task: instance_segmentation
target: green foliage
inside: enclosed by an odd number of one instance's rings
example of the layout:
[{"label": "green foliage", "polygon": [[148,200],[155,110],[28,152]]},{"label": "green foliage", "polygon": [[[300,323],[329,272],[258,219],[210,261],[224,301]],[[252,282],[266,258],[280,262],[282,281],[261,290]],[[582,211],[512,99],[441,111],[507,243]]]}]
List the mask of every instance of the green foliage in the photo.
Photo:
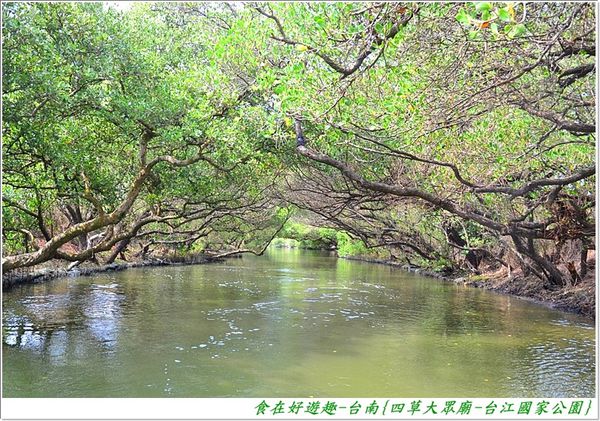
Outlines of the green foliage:
[{"label": "green foliage", "polygon": [[468,29],[469,39],[474,40],[482,39],[484,36],[484,32],[489,31],[494,41],[500,37],[500,28],[506,37],[510,39],[522,36],[528,31],[523,22],[516,23],[516,16],[515,5],[511,2],[476,2],[464,4],[456,14],[455,18],[461,25]]},{"label": "green foliage", "polygon": [[439,272],[443,272],[453,268],[454,265],[452,259],[444,257],[440,257],[436,259],[428,262],[424,262],[423,266],[434,271]]},{"label": "green foliage", "polygon": [[377,259],[375,260],[389,259],[389,255],[384,248],[368,248],[362,240],[353,238],[345,232],[339,231],[337,234],[337,246],[338,244],[337,252],[339,257],[353,257],[367,259]]},{"label": "green foliage", "polygon": [[[556,129],[561,125],[520,105],[523,98],[569,122],[587,115],[595,90],[592,77],[581,77],[567,84],[556,69],[578,68],[589,63],[589,53],[567,55],[554,69],[538,57],[559,57],[561,51],[547,47],[553,28],[561,27],[572,5],[559,8],[506,2],[430,3],[419,5],[418,16],[413,4],[309,3],[273,3],[263,6],[263,14],[250,4],[234,8],[200,3],[137,3],[124,14],[101,3],[7,3],[3,8],[3,195],[20,206],[3,206],[5,250],[11,254],[24,251],[26,230],[41,238],[40,224],[59,234],[71,223],[63,216],[68,208],[78,209],[85,220],[118,209],[145,163],[168,155],[172,161],[203,157],[192,165],[174,165],[164,161],[155,166],[121,225],[131,224],[142,215],[188,211],[190,207],[203,207],[204,217],[171,229],[208,233],[184,246],[196,250],[235,245],[257,247],[286,219],[285,205],[270,203],[262,217],[257,210],[276,188],[286,190],[280,178],[296,171],[302,177],[316,177],[322,186],[364,194],[359,188],[340,181],[339,171],[326,164],[311,162],[294,152],[293,117],[301,117],[309,147],[344,162],[363,179],[409,188],[449,201],[457,209],[473,210],[503,225],[518,218],[548,191],[536,189],[526,197],[511,198],[501,194],[477,194],[457,177],[453,167],[471,184],[519,187],[548,175],[559,178],[594,161],[594,136]],[[383,216],[382,230],[370,229],[371,219],[350,222],[377,238],[391,225],[409,224],[408,229],[431,242],[440,268],[453,262],[440,226],[448,214],[435,207],[423,209],[418,201],[388,201],[389,195],[373,201],[385,208],[365,211],[368,217]],[[288,222],[278,236],[297,240],[302,248],[338,248],[341,256],[380,256],[386,253],[336,230]],[[586,31],[594,12],[583,7],[553,48],[566,45]],[[465,222],[464,232],[473,246],[491,247],[480,224]],[[593,176],[561,190],[576,198],[594,196]],[[540,205],[533,215],[539,220],[549,217],[549,210]],[[141,149],[148,142],[145,159]],[[149,228],[159,232],[158,222]]]},{"label": "green foliage", "polygon": [[[119,13],[102,3],[9,3],[3,9],[3,47],[8,53],[3,55],[3,149],[4,161],[3,188],[8,198],[33,213],[40,212],[45,223],[58,233],[74,222],[58,218],[67,206],[78,210],[84,219],[115,210],[125,199],[142,166],[140,148],[146,132],[151,132],[145,162],[167,155],[179,161],[197,156],[200,143],[206,158],[190,166],[156,165],[136,198],[136,204],[125,222],[130,223],[147,209],[177,209],[185,202],[240,206],[244,200],[257,201],[279,166],[271,152],[260,149],[254,134],[262,129],[264,110],[263,105],[238,100],[244,87],[238,85],[239,66],[231,70],[226,64],[229,59],[242,67],[250,80],[257,64],[253,57],[222,46],[249,40],[236,31],[210,30],[197,24],[179,25],[170,20],[170,12],[147,4],[136,4],[128,13]],[[10,246],[4,250],[10,253],[18,250],[22,235],[11,230],[25,228],[40,236],[37,219],[12,207],[3,207],[4,235]],[[225,231],[244,223],[240,218],[222,217],[220,223]],[[201,220],[184,228],[201,227]],[[263,238],[257,231],[256,242]]]},{"label": "green foliage", "polygon": [[342,232],[338,232],[337,236],[338,250],[338,255],[342,257],[362,257],[367,256],[369,252],[362,241],[353,239],[346,233]]},{"label": "green foliage", "polygon": [[[337,248],[337,231],[333,229],[318,227],[314,227],[301,223],[288,221],[278,235],[278,238],[295,240],[295,243],[287,243],[299,248],[309,249],[326,250]],[[279,242],[274,245],[280,245],[284,243]]]}]

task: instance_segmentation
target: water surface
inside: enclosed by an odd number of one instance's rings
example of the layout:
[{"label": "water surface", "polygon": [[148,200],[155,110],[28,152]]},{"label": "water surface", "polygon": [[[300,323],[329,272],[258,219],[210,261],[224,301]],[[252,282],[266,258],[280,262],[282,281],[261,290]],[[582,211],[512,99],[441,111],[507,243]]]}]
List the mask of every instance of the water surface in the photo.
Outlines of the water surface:
[{"label": "water surface", "polygon": [[262,257],[247,256],[218,264],[136,269],[90,277],[68,278],[16,288],[3,294],[3,392],[5,397],[481,397],[594,397],[595,329],[590,320],[510,297],[417,276],[386,266],[338,259],[326,253],[274,249]]}]

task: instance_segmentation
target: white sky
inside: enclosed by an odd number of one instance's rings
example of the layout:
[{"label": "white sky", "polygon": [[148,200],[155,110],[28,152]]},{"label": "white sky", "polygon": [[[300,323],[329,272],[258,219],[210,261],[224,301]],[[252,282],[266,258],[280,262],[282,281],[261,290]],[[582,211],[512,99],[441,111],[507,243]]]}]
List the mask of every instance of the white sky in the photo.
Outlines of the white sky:
[{"label": "white sky", "polygon": [[130,10],[133,5],[134,2],[130,1],[119,1],[115,2],[104,2],[105,7],[110,7],[120,11],[125,11]]}]

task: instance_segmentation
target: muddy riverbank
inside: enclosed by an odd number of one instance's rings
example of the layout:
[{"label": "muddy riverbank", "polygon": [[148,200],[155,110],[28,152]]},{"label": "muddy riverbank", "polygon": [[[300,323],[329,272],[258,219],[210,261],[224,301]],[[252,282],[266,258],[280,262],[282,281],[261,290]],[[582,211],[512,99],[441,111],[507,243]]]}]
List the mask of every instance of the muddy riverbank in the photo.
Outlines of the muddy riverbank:
[{"label": "muddy riverbank", "polygon": [[509,276],[505,270],[489,272],[478,275],[471,275],[464,273],[451,273],[447,274],[386,260],[368,259],[353,257],[343,257],[346,259],[386,265],[417,274],[471,287],[475,287],[513,296],[559,310],[582,315],[594,319],[596,314],[595,305],[595,260],[592,264],[586,277],[576,285],[569,285],[557,290],[547,289],[539,279],[533,276],[524,276],[519,272],[514,272]]}]

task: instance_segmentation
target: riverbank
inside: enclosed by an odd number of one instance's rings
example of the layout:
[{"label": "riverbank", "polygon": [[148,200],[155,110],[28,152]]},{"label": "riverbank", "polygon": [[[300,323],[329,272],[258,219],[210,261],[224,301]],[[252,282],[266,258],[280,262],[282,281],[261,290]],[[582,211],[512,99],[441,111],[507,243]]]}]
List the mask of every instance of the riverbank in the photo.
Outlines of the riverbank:
[{"label": "riverbank", "polygon": [[[586,277],[575,286],[571,285],[557,290],[546,289],[540,280],[532,276],[525,277],[517,271],[508,276],[505,270],[474,275],[463,273],[446,274],[387,260],[373,259],[345,256],[340,258],[390,266],[413,273],[465,286],[480,288],[530,301],[559,310],[583,315],[595,320],[595,258]],[[5,275],[2,279],[2,288],[4,292],[17,285],[32,283],[39,283],[62,277],[86,276],[141,267],[156,267],[160,266],[202,264],[217,262],[222,260],[203,255],[198,255],[179,260],[157,259],[127,263],[114,263],[106,265],[91,265],[74,268],[70,270],[63,268],[42,268],[38,270],[10,276]]]},{"label": "riverbank", "polygon": [[48,267],[28,272],[4,275],[2,278],[2,290],[6,291],[15,286],[31,283],[40,283],[63,277],[70,277],[87,276],[109,272],[121,271],[132,268],[182,265],[205,264],[223,261],[224,260],[203,255],[179,260],[155,259],[143,261],[119,263],[114,263],[103,265],[95,265],[89,264],[86,266],[77,267],[69,270],[65,268],[52,267]]},{"label": "riverbank", "polygon": [[593,271],[583,280],[576,285],[571,285],[555,290],[546,289],[541,280],[533,276],[524,277],[520,275],[509,276],[501,271],[497,273],[490,273],[469,278],[459,278],[455,280],[469,286],[478,287],[528,300],[559,310],[579,314],[595,320],[596,314],[595,305],[595,275]]},{"label": "riverbank", "polygon": [[562,311],[579,314],[594,320],[596,315],[595,304],[595,259],[591,262],[590,269],[585,278],[576,285],[570,285],[557,290],[550,290],[544,287],[542,281],[533,276],[525,276],[516,271],[509,275],[504,269],[493,272],[489,272],[478,275],[472,275],[464,273],[444,274],[430,270],[410,266],[388,260],[370,259],[355,257],[340,257],[345,259],[392,266],[401,270],[454,283],[458,285],[480,288],[512,296]]}]

